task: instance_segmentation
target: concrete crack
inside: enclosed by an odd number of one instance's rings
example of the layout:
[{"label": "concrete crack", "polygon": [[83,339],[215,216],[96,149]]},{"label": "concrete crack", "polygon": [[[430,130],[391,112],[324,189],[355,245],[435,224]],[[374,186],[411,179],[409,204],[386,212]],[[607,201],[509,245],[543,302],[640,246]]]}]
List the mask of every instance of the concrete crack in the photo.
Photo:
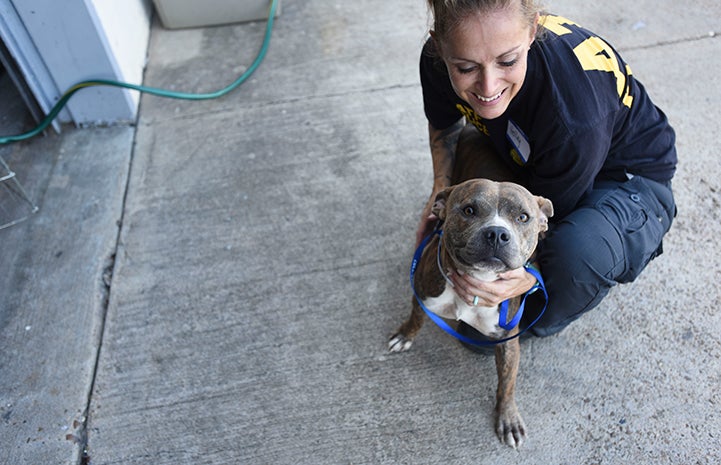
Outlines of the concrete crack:
[{"label": "concrete crack", "polygon": [[620,52],[639,50],[651,49],[659,47],[679,44],[711,39],[717,39],[721,36],[721,32],[709,31],[708,33],[696,36],[657,42],[652,44],[618,48]]}]

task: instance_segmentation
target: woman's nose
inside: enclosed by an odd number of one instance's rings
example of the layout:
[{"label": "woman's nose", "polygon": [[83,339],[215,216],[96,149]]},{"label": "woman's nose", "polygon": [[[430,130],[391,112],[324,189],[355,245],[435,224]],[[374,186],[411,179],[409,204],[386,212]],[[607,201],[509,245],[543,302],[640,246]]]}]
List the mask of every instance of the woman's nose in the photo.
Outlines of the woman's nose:
[{"label": "woman's nose", "polygon": [[497,85],[498,77],[494,69],[484,68],[479,72],[477,85],[478,85],[481,95],[488,98],[493,97],[497,92]]}]

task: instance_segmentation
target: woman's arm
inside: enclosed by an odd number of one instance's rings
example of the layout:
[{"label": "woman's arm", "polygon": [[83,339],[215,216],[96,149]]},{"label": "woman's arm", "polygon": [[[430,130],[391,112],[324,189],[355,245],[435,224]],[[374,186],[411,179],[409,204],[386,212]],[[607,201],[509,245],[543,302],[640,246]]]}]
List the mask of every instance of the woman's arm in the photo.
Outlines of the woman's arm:
[{"label": "woman's arm", "polygon": [[455,159],[455,152],[460,134],[464,127],[464,120],[461,119],[449,127],[441,130],[435,128],[429,123],[428,128],[434,178],[432,192],[427,203],[422,212],[419,226],[416,235],[416,246],[431,232],[437,218],[431,212],[437,194],[444,189],[451,185]]},{"label": "woman's arm", "polygon": [[463,118],[446,129],[440,130],[436,129],[429,123],[428,128],[431,154],[433,166],[434,179],[433,190],[433,199],[437,193],[451,185],[453,171],[455,159],[455,153],[460,134],[464,127]]}]

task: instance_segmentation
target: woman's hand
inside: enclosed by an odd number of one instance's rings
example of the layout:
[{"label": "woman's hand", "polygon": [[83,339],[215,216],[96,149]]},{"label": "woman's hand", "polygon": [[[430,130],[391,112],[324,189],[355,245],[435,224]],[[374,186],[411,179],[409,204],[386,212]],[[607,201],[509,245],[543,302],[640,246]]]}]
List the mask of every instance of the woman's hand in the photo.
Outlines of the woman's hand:
[{"label": "woman's hand", "polygon": [[480,281],[466,274],[456,271],[450,271],[449,276],[455,287],[456,293],[466,302],[470,305],[475,306],[493,307],[508,299],[521,295],[529,291],[536,284],[536,278],[522,267],[501,274],[497,280],[490,282]]}]

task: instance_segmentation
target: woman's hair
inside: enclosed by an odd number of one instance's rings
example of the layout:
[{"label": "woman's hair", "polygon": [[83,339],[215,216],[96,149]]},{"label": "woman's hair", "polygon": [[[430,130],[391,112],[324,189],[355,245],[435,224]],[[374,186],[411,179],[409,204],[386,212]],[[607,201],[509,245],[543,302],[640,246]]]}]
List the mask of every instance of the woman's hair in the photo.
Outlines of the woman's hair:
[{"label": "woman's hair", "polygon": [[465,18],[473,14],[482,13],[488,13],[510,7],[517,1],[520,5],[520,11],[531,27],[537,14],[541,13],[542,9],[537,0],[427,0],[428,5],[433,17],[433,23],[432,28],[437,39],[442,41],[446,39],[455,27]]}]

